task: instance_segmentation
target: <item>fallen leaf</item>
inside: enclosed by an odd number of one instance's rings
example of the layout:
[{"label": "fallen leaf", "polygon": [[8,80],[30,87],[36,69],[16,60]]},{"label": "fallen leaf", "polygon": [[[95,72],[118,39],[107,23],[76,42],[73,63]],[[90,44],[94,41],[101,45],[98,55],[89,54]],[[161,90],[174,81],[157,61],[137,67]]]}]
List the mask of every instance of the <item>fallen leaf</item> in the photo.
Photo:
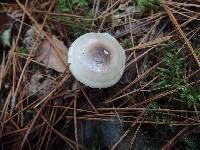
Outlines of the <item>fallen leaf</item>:
[{"label": "fallen leaf", "polygon": [[67,48],[62,41],[61,41],[55,36],[50,36],[51,40],[54,42],[53,45],[47,40],[43,40],[40,44],[37,50],[38,50],[39,53],[37,54],[40,54],[36,56],[36,60],[42,62],[46,65],[47,68],[50,68],[63,73],[65,70],[67,66]]}]

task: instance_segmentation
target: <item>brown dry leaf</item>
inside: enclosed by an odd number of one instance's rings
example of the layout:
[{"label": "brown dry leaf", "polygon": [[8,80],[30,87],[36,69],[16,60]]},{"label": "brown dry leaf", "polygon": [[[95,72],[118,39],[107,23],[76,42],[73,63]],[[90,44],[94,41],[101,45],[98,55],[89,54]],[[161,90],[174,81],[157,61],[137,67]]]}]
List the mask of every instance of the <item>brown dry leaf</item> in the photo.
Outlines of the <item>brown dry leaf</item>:
[{"label": "brown dry leaf", "polygon": [[39,54],[38,56],[37,54],[36,60],[42,62],[46,65],[47,68],[50,68],[55,70],[59,72],[64,72],[67,66],[67,48],[62,41],[61,41],[55,36],[50,36],[52,42],[53,40],[54,44],[53,46],[48,40],[43,40],[39,46],[38,48]]}]

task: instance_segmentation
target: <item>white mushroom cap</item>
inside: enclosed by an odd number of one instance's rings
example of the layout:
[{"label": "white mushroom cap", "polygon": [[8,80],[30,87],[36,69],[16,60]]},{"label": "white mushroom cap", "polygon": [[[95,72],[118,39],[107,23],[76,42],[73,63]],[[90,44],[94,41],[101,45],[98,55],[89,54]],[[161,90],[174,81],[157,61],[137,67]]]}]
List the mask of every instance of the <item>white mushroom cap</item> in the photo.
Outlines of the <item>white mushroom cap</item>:
[{"label": "white mushroom cap", "polygon": [[122,47],[116,39],[110,35],[106,33],[88,33],[81,36],[73,42],[69,50],[68,55],[68,62],[70,65],[70,69],[72,73],[77,80],[90,87],[95,88],[104,88],[109,87],[113,85],[118,82],[122,75],[124,71],[125,67],[125,52]]}]

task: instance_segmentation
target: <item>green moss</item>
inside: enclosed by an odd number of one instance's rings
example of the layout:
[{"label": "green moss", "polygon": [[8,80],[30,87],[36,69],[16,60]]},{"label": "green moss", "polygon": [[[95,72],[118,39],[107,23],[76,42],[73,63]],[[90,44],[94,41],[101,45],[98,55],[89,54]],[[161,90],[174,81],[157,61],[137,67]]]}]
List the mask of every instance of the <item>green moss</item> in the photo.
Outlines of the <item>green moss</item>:
[{"label": "green moss", "polygon": [[20,53],[26,53],[27,51],[28,50],[24,47],[20,47],[19,50]]},{"label": "green moss", "polygon": [[130,38],[125,38],[122,42],[122,47],[125,48],[129,48],[133,47],[133,46],[132,42]]},{"label": "green moss", "polygon": [[59,0],[58,3],[58,9],[62,12],[70,12],[71,10],[69,3],[66,2],[66,0]]},{"label": "green moss", "polygon": [[194,87],[186,86],[188,85],[187,81],[184,80],[183,75],[184,63],[184,59],[177,55],[175,46],[176,47],[173,42],[169,41],[165,50],[166,51],[162,59],[164,63],[163,62],[163,66],[157,68],[156,73],[159,77],[159,78],[158,82],[152,84],[152,87],[155,88],[161,89],[163,88],[170,87],[171,89],[178,88],[179,90],[179,92],[174,96],[177,98],[183,99],[187,104],[189,108],[194,105],[196,105],[198,109],[199,108],[200,102],[200,93],[198,89]]},{"label": "green moss", "polygon": [[58,3],[58,8],[60,12],[71,12],[73,7],[78,6],[88,6],[88,0],[59,0]]},{"label": "green moss", "polygon": [[170,124],[172,119],[174,118],[169,114],[164,114],[156,112],[155,108],[156,109],[159,109],[160,107],[158,103],[154,102],[150,104],[147,110],[147,113],[150,118],[157,123],[162,122],[167,122],[165,123]]},{"label": "green moss", "polygon": [[161,88],[169,86],[173,86],[172,87],[176,86],[176,83],[180,83],[178,82],[181,81],[183,77],[183,70],[182,70],[184,62],[184,59],[177,56],[176,51],[174,48],[174,44],[170,42],[169,42],[165,50],[165,52],[163,58],[162,57],[163,63],[164,65],[162,67],[158,67],[156,71],[156,73],[159,77],[159,82],[155,83],[153,83],[153,88]]},{"label": "green moss", "polygon": [[200,94],[199,90],[195,89],[197,88],[191,87],[187,87],[186,85],[179,88],[182,90],[179,92],[179,96],[184,100],[187,102],[189,108],[193,106],[193,105],[197,105],[197,109],[198,108],[200,107]]},{"label": "green moss", "polygon": [[88,0],[72,0],[72,4],[75,4],[81,6],[88,6]]},{"label": "green moss", "polygon": [[199,149],[200,139],[198,136],[188,137],[190,136],[182,136],[181,138],[180,136],[180,140],[184,145],[186,150],[195,150]]},{"label": "green moss", "polygon": [[143,10],[147,10],[153,6],[154,5],[161,5],[162,4],[162,0],[137,0],[137,3],[139,7]]}]

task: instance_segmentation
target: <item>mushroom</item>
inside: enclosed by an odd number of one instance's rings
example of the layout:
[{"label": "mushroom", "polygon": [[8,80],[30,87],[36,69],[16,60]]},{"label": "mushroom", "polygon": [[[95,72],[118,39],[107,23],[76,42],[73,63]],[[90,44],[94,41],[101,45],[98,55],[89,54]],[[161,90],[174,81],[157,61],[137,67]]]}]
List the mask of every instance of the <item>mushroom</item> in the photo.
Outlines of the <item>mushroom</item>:
[{"label": "mushroom", "polygon": [[69,50],[68,55],[68,59],[69,67],[73,75],[77,80],[90,87],[95,88],[106,88],[111,86],[117,83],[120,79],[124,71],[125,67],[125,51],[116,39],[107,33],[88,33],[81,36],[73,42]]}]

